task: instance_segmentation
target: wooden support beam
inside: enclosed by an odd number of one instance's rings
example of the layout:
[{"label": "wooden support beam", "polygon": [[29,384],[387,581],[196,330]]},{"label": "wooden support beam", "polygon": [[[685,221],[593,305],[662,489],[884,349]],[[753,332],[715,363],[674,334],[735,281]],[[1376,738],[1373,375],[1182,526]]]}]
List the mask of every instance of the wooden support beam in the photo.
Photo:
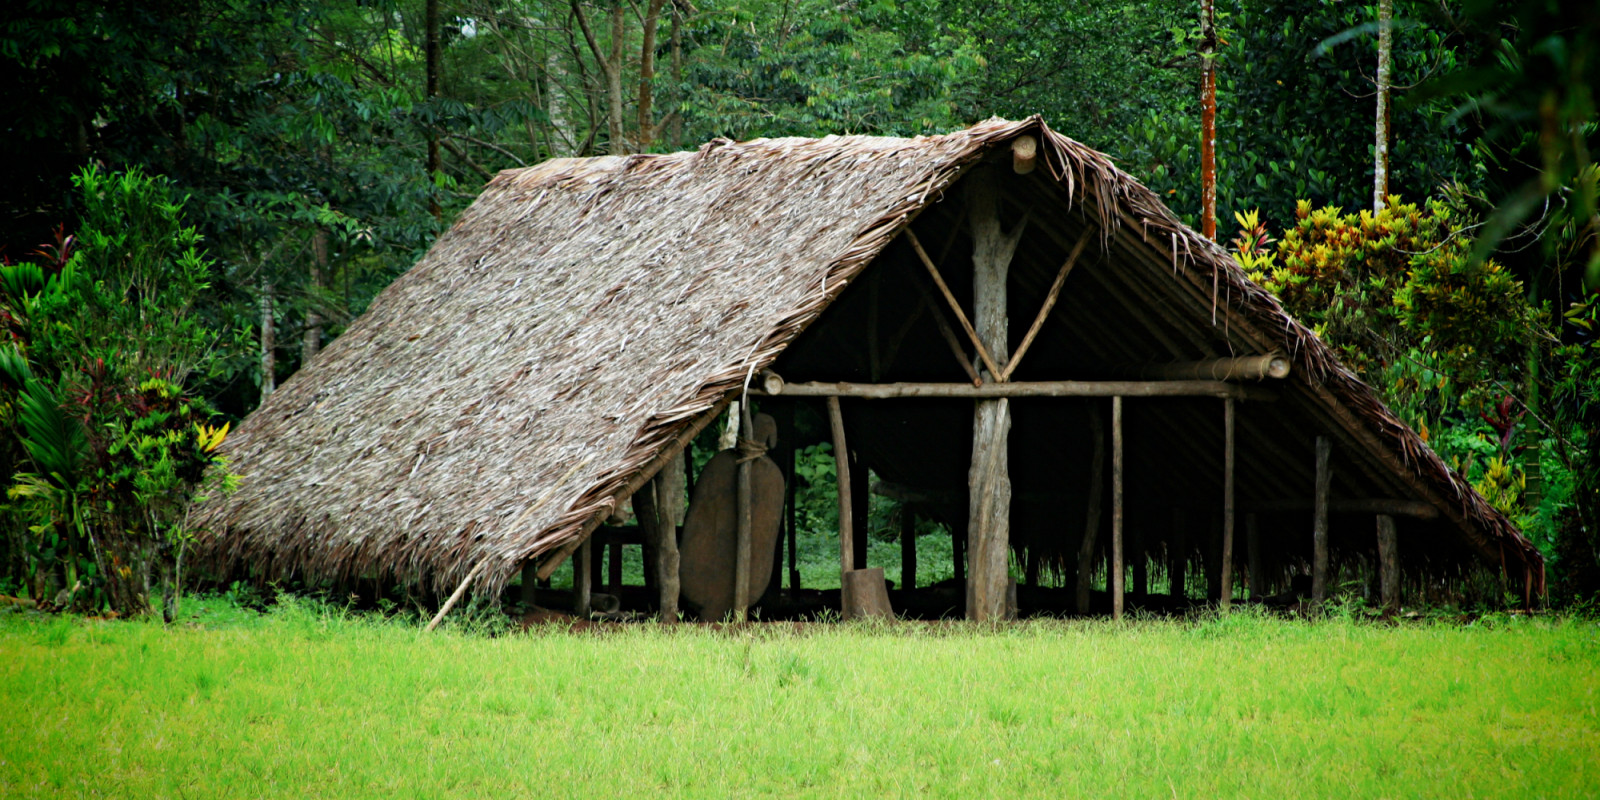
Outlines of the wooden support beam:
[{"label": "wooden support beam", "polygon": [[1272,391],[1251,386],[1217,381],[1191,380],[1157,381],[1061,381],[997,382],[979,386],[955,383],[923,383],[911,382],[889,383],[823,382],[786,383],[781,387],[782,397],[854,397],[868,399],[893,399],[917,397],[969,398],[973,399],[1029,397],[1217,397],[1256,401],[1273,401],[1277,395]]},{"label": "wooden support beam", "polygon": [[1392,516],[1380,514],[1376,516],[1376,524],[1380,593],[1385,612],[1391,614],[1400,611],[1400,571],[1398,559],[1397,537],[1395,520]]},{"label": "wooden support beam", "polygon": [[1235,401],[1231,399],[1224,400],[1224,486],[1221,567],[1221,609],[1226,610],[1230,609],[1232,596],[1232,568],[1235,513]]},{"label": "wooden support beam", "polygon": [[[796,476],[795,418],[797,401],[782,402],[778,407],[779,441],[781,463],[786,479],[785,495],[786,547],[790,590],[800,589],[800,580],[797,565],[797,514],[796,495],[798,482]],[[782,574],[780,569],[775,575]]]},{"label": "wooden support beam", "polygon": [[538,586],[537,569],[532,561],[524,563],[521,572],[521,580],[520,601],[525,608],[531,609],[537,605],[537,590]]},{"label": "wooden support beam", "polygon": [[[672,473],[674,468],[670,463],[636,493],[633,500],[635,512],[644,531],[646,541],[655,554],[653,561],[656,571],[655,583],[659,593],[658,607],[661,621],[669,624],[678,622],[679,575],[680,558],[677,545],[677,527],[674,508],[681,505],[682,488],[677,488]],[[680,499],[674,504],[674,492],[680,493]],[[683,463],[680,459],[676,468],[681,471]]]},{"label": "wooden support beam", "polygon": [[[832,436],[832,444],[836,465],[840,546],[841,586],[844,586],[845,576],[851,570],[854,550],[853,545],[851,487],[849,457],[839,400],[837,396],[826,398]],[[851,610],[848,606],[848,594],[841,592],[841,615],[849,618]]]},{"label": "wooden support beam", "polygon": [[1259,600],[1269,594],[1261,553],[1257,514],[1245,514],[1245,528],[1247,540],[1248,580],[1251,600]]},{"label": "wooden support beam", "polygon": [[586,536],[577,549],[577,558],[572,561],[574,570],[573,583],[574,613],[581,618],[588,618],[591,611],[592,581],[592,541]]},{"label": "wooden support beam", "polygon": [[[1008,619],[1011,487],[1009,464],[1010,403],[1008,397],[981,398],[974,402],[971,459],[969,474],[969,577],[967,583],[967,618],[976,621]],[[1010,264],[1028,217],[1006,232],[999,217],[999,186],[992,169],[985,169],[966,181],[970,228],[973,240],[973,301],[976,329],[968,328],[995,385],[1004,385],[1004,374],[995,363],[1008,359],[1008,276]],[[918,252],[931,267],[918,245]]]},{"label": "wooden support beam", "polygon": [[901,589],[909,590],[916,588],[917,572],[917,551],[916,514],[910,505],[902,505],[900,524],[901,550]]},{"label": "wooden support beam", "polygon": [[1015,352],[1008,361],[1000,377],[1001,382],[1007,382],[1032,344],[1056,303],[1065,280],[1072,270],[1081,252],[1092,236],[1092,232],[1085,232],[1080,238],[1059,270],[1033,323]]},{"label": "wooden support beam", "polygon": [[1028,174],[1034,170],[1038,151],[1038,141],[1034,136],[1023,135],[1012,140],[1011,145],[1013,171],[1017,174]]},{"label": "wooden support beam", "polygon": [[[1387,498],[1356,498],[1344,499],[1330,498],[1327,502],[1329,512],[1340,514],[1379,514],[1420,519],[1437,519],[1440,515],[1439,509],[1424,501]],[[1247,504],[1247,510],[1267,513],[1311,511],[1315,508],[1315,498],[1298,499],[1274,499]]]},{"label": "wooden support beam", "polygon": [[1104,491],[1105,453],[1105,433],[1098,404],[1091,402],[1088,413],[1092,444],[1085,524],[1078,551],[1075,593],[1076,609],[1078,614],[1087,615],[1090,609],[1092,568],[1095,547],[1100,525],[1102,499]]},{"label": "wooden support beam", "polygon": [[907,227],[904,232],[922,262],[949,306],[954,312],[958,321],[974,345],[979,356],[991,374],[997,379],[1002,372],[991,355],[936,267],[911,229]]},{"label": "wooden support beam", "polygon": [[1214,380],[1227,381],[1277,379],[1287,378],[1291,370],[1291,363],[1287,357],[1276,355],[1261,355],[1218,358],[1204,360],[1145,365],[1129,370],[1129,374],[1143,379],[1190,380]]},{"label": "wooden support beam", "polygon": [[[746,622],[751,601],[749,585],[751,570],[753,524],[751,462],[745,461],[737,465],[736,490],[736,546],[733,620],[737,623]],[[738,426],[741,438],[747,440],[755,438],[748,401],[740,403]]]},{"label": "wooden support beam", "polygon": [[852,529],[856,534],[853,538],[853,569],[864,569],[868,567],[868,549],[870,534],[870,472],[860,456],[860,450],[856,449],[851,452],[851,469]]},{"label": "wooden support beam", "polygon": [[1111,565],[1112,579],[1111,584],[1114,620],[1121,620],[1124,614],[1123,523],[1124,512],[1123,501],[1123,462],[1122,397],[1112,397],[1112,554]]},{"label": "wooden support beam", "polygon": [[1331,478],[1331,442],[1326,436],[1317,436],[1315,442],[1316,475],[1313,510],[1313,565],[1312,602],[1319,606],[1326,600],[1326,594],[1329,562],[1328,545],[1328,497]]}]

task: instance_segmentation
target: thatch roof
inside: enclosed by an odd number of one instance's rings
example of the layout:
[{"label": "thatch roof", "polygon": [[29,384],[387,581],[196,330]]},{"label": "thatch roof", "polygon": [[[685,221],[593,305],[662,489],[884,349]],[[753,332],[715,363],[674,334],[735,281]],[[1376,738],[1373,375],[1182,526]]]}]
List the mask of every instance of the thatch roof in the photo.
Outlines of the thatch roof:
[{"label": "thatch roof", "polygon": [[1078,225],[1098,227],[1111,258],[1166,270],[1175,308],[1201,294],[1214,298],[1210,334],[1226,349],[1293,356],[1292,403],[1360,449],[1360,461],[1411,497],[1434,503],[1473,551],[1520,579],[1543,580],[1540,555],[1507,521],[1455,474],[1311,333],[1247,278],[1223,250],[1181,224],[1156,196],[1096,152],[1031,120],[992,120],[950,135],[904,139],[857,136],[710,142],[694,152],[553,161],[500,174],[423,259],[377,298],[369,311],[247,418],[225,444],[242,488],[199,509],[201,561],[222,570],[248,562],[258,573],[337,581],[374,573],[447,590],[478,566],[476,588],[498,592],[526,560],[563,556],[734,396],[749,376],[774,362],[924,210],[938,203],[966,168],[1018,135],[1040,137],[1042,176]]}]

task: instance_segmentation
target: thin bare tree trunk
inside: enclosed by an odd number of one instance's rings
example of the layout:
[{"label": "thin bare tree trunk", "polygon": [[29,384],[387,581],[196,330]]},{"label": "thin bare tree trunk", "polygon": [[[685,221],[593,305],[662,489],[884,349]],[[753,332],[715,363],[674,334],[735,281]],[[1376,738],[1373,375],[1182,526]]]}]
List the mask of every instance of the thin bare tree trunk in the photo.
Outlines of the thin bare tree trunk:
[{"label": "thin bare tree trunk", "polygon": [[606,68],[607,87],[609,152],[615,156],[630,153],[624,128],[624,101],[622,85],[624,49],[626,32],[625,8],[619,0],[611,12],[611,52]]},{"label": "thin bare tree trunk", "polygon": [[[683,78],[682,29],[683,22],[682,11],[675,2],[672,11],[671,46],[671,59],[672,79],[674,83],[673,100],[682,101],[680,94]],[[675,112],[669,115],[669,143],[672,150],[679,150],[682,146],[682,124],[681,115]]]},{"label": "thin bare tree trunk", "polygon": [[[425,94],[429,101],[439,96],[440,51],[439,0],[426,0],[424,12],[425,18]],[[437,130],[430,126],[427,135],[427,171],[430,178],[437,179],[442,168]],[[430,213],[437,219],[442,217],[442,209],[436,199],[429,198]]]},{"label": "thin bare tree trunk", "polygon": [[260,286],[260,296],[258,302],[258,311],[260,319],[259,344],[260,348],[259,354],[261,375],[260,392],[260,401],[264,401],[275,389],[275,332],[274,328],[273,287],[272,282],[262,279]]},{"label": "thin bare tree trunk", "polygon": [[1377,104],[1375,130],[1374,169],[1374,194],[1373,205],[1375,213],[1385,208],[1388,194],[1390,125],[1390,109],[1393,0],[1379,0],[1379,25],[1377,83]]},{"label": "thin bare tree trunk", "polygon": [[649,0],[643,24],[637,109],[638,125],[638,150],[647,153],[654,142],[655,128],[652,118],[653,108],[653,82],[655,75],[655,58],[656,38],[660,15],[665,0]]},{"label": "thin bare tree trunk", "polygon": [[1215,147],[1216,87],[1215,54],[1216,40],[1214,24],[1214,0],[1201,0],[1201,116],[1202,138],[1201,146],[1202,194],[1202,232],[1209,239],[1216,241],[1216,166]]},{"label": "thin bare tree trunk", "polygon": [[329,238],[326,230],[320,227],[313,230],[311,243],[313,256],[309,275],[305,317],[305,326],[302,339],[302,367],[310,363],[319,352],[323,333],[323,319],[316,306],[325,285],[329,258]]}]

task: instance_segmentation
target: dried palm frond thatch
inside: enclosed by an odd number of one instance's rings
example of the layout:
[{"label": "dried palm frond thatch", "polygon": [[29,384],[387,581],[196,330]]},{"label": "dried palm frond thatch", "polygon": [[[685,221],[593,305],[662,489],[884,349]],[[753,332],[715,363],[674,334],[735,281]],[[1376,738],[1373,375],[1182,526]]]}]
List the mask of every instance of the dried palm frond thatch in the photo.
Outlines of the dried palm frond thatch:
[{"label": "dried palm frond thatch", "polygon": [[558,160],[500,174],[421,261],[377,298],[368,312],[250,416],[224,446],[243,487],[198,509],[201,561],[218,570],[249,562],[258,573],[335,580],[375,573],[446,590],[473,571],[476,590],[498,592],[526,560],[564,555],[732,398],[747,379],[779,355],[917,215],[988,151],[1024,134],[1038,136],[1046,171],[1067,199],[1096,218],[1097,227],[1144,248],[1136,257],[1171,264],[1172,276],[1220,296],[1214,324],[1256,352],[1290,353],[1307,397],[1445,514],[1483,555],[1518,577],[1542,583],[1542,562],[1533,546],[1454,473],[1309,331],[1249,279],[1222,249],[1182,225],[1156,196],[1097,152],[1050,130],[1037,117],[1015,122],[995,119],[950,135],[904,139],[856,136],[711,142],[691,153]]}]

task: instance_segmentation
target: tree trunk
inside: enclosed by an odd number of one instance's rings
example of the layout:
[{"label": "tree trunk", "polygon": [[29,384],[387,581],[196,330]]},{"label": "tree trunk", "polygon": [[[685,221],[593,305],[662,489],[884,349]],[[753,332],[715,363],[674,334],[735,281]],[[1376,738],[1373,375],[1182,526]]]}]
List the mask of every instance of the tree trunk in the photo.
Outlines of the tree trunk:
[{"label": "tree trunk", "polygon": [[1378,11],[1379,16],[1378,61],[1376,80],[1376,112],[1374,160],[1374,194],[1373,203],[1374,213],[1385,209],[1388,193],[1391,74],[1393,0],[1379,0]]},{"label": "tree trunk", "polygon": [[653,82],[655,75],[655,54],[657,29],[664,0],[649,0],[643,24],[640,66],[640,78],[637,103],[638,135],[638,151],[648,153],[654,142],[655,127],[652,119],[653,91]]},{"label": "tree trunk", "polygon": [[258,302],[258,310],[260,319],[259,342],[259,359],[261,375],[259,403],[264,401],[275,389],[275,332],[274,328],[273,287],[272,282],[262,279],[260,286],[260,294]]},{"label": "tree trunk", "polygon": [[[425,95],[430,101],[439,96],[440,70],[440,51],[439,0],[425,0]],[[426,169],[430,179],[437,179],[442,168],[437,130],[430,125],[427,135],[427,158]],[[435,197],[430,196],[429,204],[430,212],[437,219],[442,217],[442,209]]]},{"label": "tree trunk", "polygon": [[[682,28],[683,21],[681,10],[675,2],[672,8],[671,47],[671,59],[672,79],[674,83],[674,100],[681,100],[680,94],[683,80]],[[671,149],[675,151],[682,148],[682,119],[680,114],[674,112],[669,115],[669,144]]]},{"label": "tree trunk", "polygon": [[329,260],[329,238],[326,230],[319,227],[312,232],[312,247],[313,257],[309,274],[305,316],[305,326],[302,343],[302,367],[307,366],[320,350],[323,333],[323,319],[317,308],[325,283]]},{"label": "tree trunk", "polygon": [[[1008,616],[1007,590],[1009,582],[1009,514],[1012,490],[1009,477],[1008,444],[1011,421],[1008,397],[975,401],[972,458],[969,476],[967,618],[980,621],[1004,619]],[[998,364],[1008,360],[1007,274],[1023,225],[1008,233],[1003,230],[999,216],[998,176],[993,168],[979,168],[968,179],[968,200],[973,240],[975,329],[981,342]]]},{"label": "tree trunk", "polygon": [[625,6],[619,0],[611,11],[611,51],[605,66],[605,75],[607,82],[607,106],[609,153],[613,155],[624,155],[630,152],[624,128],[624,99],[622,86],[624,49],[626,34]]},{"label": "tree trunk", "polygon": [[1201,40],[1200,47],[1201,69],[1201,119],[1202,135],[1201,150],[1202,190],[1202,233],[1210,240],[1216,241],[1216,163],[1215,152],[1216,82],[1215,51],[1216,45],[1214,0],[1201,0]]}]

